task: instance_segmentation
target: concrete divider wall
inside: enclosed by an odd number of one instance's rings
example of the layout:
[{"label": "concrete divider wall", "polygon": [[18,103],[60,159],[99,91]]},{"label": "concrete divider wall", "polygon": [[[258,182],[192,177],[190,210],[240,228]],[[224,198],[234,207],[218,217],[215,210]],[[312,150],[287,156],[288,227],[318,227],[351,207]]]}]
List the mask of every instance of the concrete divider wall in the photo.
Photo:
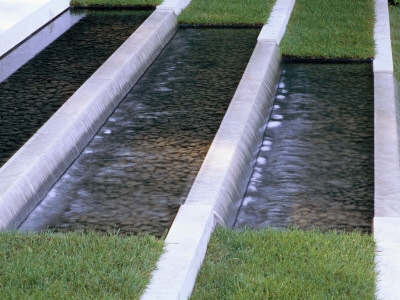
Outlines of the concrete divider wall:
[{"label": "concrete divider wall", "polygon": [[262,140],[266,125],[271,113],[274,98],[280,73],[280,63],[281,57],[279,49],[275,42],[258,42],[234,96],[217,133],[186,200],[185,205],[211,205],[217,222],[221,225],[231,227],[234,222],[246,188],[253,169],[254,162]]},{"label": "concrete divider wall", "polygon": [[374,89],[375,153],[374,157],[375,179],[375,194],[374,198],[375,208],[373,231],[376,244],[376,252],[377,290],[376,295],[378,299],[399,299],[400,291],[400,177],[400,144],[399,140],[400,134],[400,104],[396,94],[397,83],[393,73],[392,51],[391,47],[389,14],[387,0],[375,0],[376,19],[374,36],[376,45],[376,56],[373,63],[374,77]]},{"label": "concrete divider wall", "polygon": [[270,115],[280,73],[281,54],[278,45],[282,37],[295,1],[291,0],[278,0],[274,7],[267,24],[263,28],[254,51],[220,127],[184,204],[180,208],[165,241],[165,251],[157,265],[157,270],[153,272],[151,281],[141,300],[168,299],[188,299],[191,293],[199,270],[205,255],[210,236],[217,224],[224,226],[231,226],[235,220],[244,192],[253,169],[253,165],[261,142],[267,121]]},{"label": "concrete divider wall", "polygon": [[0,170],[0,230],[16,228],[46,194],[52,186],[80,153],[107,118],[157,56],[176,31],[177,27],[176,15],[173,10],[156,10],[136,31],[76,92],[38,131]]},{"label": "concrete divider wall", "polygon": [[165,251],[157,265],[157,269],[153,274],[152,281],[141,299],[187,299],[191,294],[199,268],[205,255],[209,238],[216,225],[231,226],[235,220],[239,206],[252,171],[255,158],[262,140],[266,122],[271,112],[273,98],[275,94],[280,73],[280,52],[276,43],[270,42],[258,42],[240,83],[215,138],[205,159],[184,205],[181,206],[165,241]]}]

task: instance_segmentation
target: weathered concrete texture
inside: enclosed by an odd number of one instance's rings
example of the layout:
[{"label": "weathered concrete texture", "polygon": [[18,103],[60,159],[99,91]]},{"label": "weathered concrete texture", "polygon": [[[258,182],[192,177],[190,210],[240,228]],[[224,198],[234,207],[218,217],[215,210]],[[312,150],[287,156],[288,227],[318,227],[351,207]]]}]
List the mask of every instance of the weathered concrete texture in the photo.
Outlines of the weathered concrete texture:
[{"label": "weathered concrete texture", "polygon": [[[232,226],[237,214],[238,208],[252,171],[253,164],[265,129],[265,119],[269,117],[272,107],[272,99],[275,94],[276,88],[280,74],[280,62],[281,56],[278,45],[280,38],[276,38],[271,41],[258,41],[252,56],[221,125],[191,189],[185,203],[180,209],[166,240],[166,251],[162,256],[152,277],[150,284],[141,299],[149,300],[154,299],[187,299],[190,295],[194,285],[196,276],[205,255],[209,238],[216,225]],[[289,15],[295,1],[278,0],[272,13],[270,19],[277,20],[280,13],[285,10]],[[283,33],[288,21],[279,23],[283,27],[276,31]],[[268,32],[270,25],[265,25],[263,31]],[[282,6],[288,6],[286,11]]]},{"label": "weathered concrete texture", "polygon": [[11,1],[7,0],[0,0],[0,56],[1,56],[17,45],[37,30],[69,7],[69,0],[15,0]]},{"label": "weathered concrete texture", "polygon": [[374,37],[376,44],[376,56],[373,63],[374,75],[374,93],[375,109],[374,113],[375,123],[375,199],[374,238],[376,242],[377,253],[376,260],[377,264],[376,269],[378,273],[377,288],[377,299],[398,299],[400,294],[400,249],[400,180],[399,133],[400,103],[396,100],[395,91],[396,85],[393,70],[392,55],[390,37],[390,26],[387,0],[375,0],[376,20]]},{"label": "weathered concrete texture", "polygon": [[175,32],[177,28],[176,14],[171,10],[167,11],[155,11],[119,49],[106,61],[48,121],[0,170],[0,230],[13,229],[20,224],[23,220],[43,197],[87,144],[99,128],[160,52]]}]

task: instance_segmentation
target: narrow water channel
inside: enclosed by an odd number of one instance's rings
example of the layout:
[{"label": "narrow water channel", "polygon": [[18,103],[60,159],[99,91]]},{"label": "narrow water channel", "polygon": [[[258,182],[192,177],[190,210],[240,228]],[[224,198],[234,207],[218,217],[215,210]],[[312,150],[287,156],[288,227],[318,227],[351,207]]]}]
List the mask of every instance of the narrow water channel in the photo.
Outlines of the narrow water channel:
[{"label": "narrow water channel", "polygon": [[51,116],[136,29],[149,15],[152,11],[99,11],[69,10],[41,31],[52,33],[64,30],[56,27],[65,26],[65,22],[59,20],[68,19],[72,23],[76,23],[54,41],[26,62],[27,56],[23,53],[29,53],[41,47],[40,43],[47,43],[49,36],[40,32],[15,50],[21,54],[17,58],[13,52],[2,58],[3,64],[0,60],[1,74],[10,73],[10,77],[0,76],[3,81],[0,85],[0,167],[41,127]]},{"label": "narrow water channel", "polygon": [[160,236],[168,229],[179,207],[184,201],[188,193],[235,91],[254,48],[259,33],[259,29],[180,29],[156,60],[103,126],[85,150],[22,225],[19,230],[39,231],[48,228],[62,232],[66,231],[92,229],[103,231],[114,228],[122,234],[132,232],[147,232]]},{"label": "narrow water channel", "polygon": [[316,228],[324,230],[334,229],[351,231],[357,229],[370,233],[374,213],[373,164],[374,146],[373,135],[374,131],[373,98],[373,76],[371,64],[319,64],[285,63],[273,109],[249,184],[235,224],[236,229],[245,226],[259,228],[271,226],[276,227],[298,226],[305,229]]}]

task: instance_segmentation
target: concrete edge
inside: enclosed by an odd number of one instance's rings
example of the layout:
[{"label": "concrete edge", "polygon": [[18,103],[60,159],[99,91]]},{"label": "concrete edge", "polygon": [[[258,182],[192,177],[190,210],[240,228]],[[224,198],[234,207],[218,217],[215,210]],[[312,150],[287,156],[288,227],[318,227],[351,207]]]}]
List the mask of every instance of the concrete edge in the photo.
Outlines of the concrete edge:
[{"label": "concrete edge", "polygon": [[0,34],[0,57],[9,51],[31,35],[40,28],[67,9],[69,8],[70,0],[51,0],[30,14],[14,25]]},{"label": "concrete edge", "polygon": [[[269,118],[272,108],[272,103],[276,90],[280,73],[280,66],[281,54],[276,41],[258,41],[256,46],[230,105],[185,202],[180,208],[166,239],[165,251],[157,265],[157,269],[153,272],[151,281],[141,298],[143,300],[164,299],[185,299],[189,298],[193,289],[197,275],[205,255],[208,241],[216,225],[232,226],[240,206],[240,202],[248,182],[259,146],[261,143],[266,124],[265,120]],[[275,6],[282,7],[283,3],[292,7],[295,1],[278,0]],[[282,10],[274,9],[269,19],[278,17],[274,14],[280,14]],[[284,32],[287,22],[282,22],[280,32]],[[265,25],[262,30],[267,31],[270,25]]]},{"label": "concrete edge", "polygon": [[396,79],[394,78],[390,34],[390,26],[388,6],[387,0],[375,0],[376,21],[374,31],[374,37],[376,45],[376,56],[373,63],[374,79],[374,124],[375,131],[374,136],[375,152],[374,156],[375,188],[374,202],[375,210],[373,225],[373,232],[376,245],[375,269],[377,273],[376,294],[377,299],[398,299],[400,292],[400,251],[400,174],[399,133],[400,125],[398,119],[400,115],[400,109],[396,94]]},{"label": "concrete edge", "polygon": [[388,5],[388,0],[375,0],[375,14],[376,20],[374,30],[374,37],[376,50],[376,54],[373,65],[373,69],[374,73],[380,72],[389,73],[393,73],[393,66],[391,45],[390,30],[390,23]]},{"label": "concrete edge", "polygon": [[284,34],[292,11],[296,0],[281,0],[276,2],[276,4],[273,9],[273,12],[270,17],[267,24],[269,26],[264,26],[258,38],[258,41],[266,41],[275,42],[279,44]]},{"label": "concrete edge", "polygon": [[0,230],[11,230],[16,228],[42,199],[53,185],[80,153],[107,118],[140,77],[150,65],[177,30],[177,19],[175,13],[171,10],[156,10],[149,17],[126,41],[67,101],[35,134],[0,170]]},{"label": "concrete edge", "polygon": [[375,217],[373,227],[374,237],[376,244],[376,254],[375,259],[377,275],[377,289],[376,293],[377,299],[398,299],[400,294],[400,287],[399,283],[400,277],[400,261],[399,257],[400,241],[400,218],[382,217]]},{"label": "concrete edge", "polygon": [[176,15],[179,15],[182,10],[188,6],[191,1],[192,0],[166,0],[156,8],[159,10],[173,10]]},{"label": "concrete edge", "polygon": [[[159,299],[167,300],[172,299],[186,299],[190,297],[199,270],[206,252],[208,241],[216,225],[231,226],[236,216],[240,201],[248,182],[258,147],[261,143],[265,121],[269,116],[272,106],[272,98],[275,93],[280,71],[280,52],[276,43],[267,42],[263,43],[259,42],[256,48],[215,138],[186,201],[180,208],[165,241],[165,251],[158,262],[156,271],[153,272],[151,281],[141,298],[142,300]],[[235,120],[246,110],[240,121]],[[250,103],[246,103],[246,93],[250,93],[247,97]],[[260,78],[251,78],[251,75],[260,76]],[[262,53],[265,49],[269,53]],[[250,152],[247,147],[252,148]]]}]

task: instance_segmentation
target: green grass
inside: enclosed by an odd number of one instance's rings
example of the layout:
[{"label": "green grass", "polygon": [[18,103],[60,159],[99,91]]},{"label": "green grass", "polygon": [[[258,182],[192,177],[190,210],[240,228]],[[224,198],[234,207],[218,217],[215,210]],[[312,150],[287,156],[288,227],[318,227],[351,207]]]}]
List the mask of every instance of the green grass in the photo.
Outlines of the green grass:
[{"label": "green grass", "polygon": [[374,0],[297,0],[294,7],[286,32],[280,44],[283,55],[297,57],[320,58],[344,58],[361,59],[372,58],[375,52],[374,47],[373,29],[375,17],[374,14]]},{"label": "green grass", "polygon": [[122,237],[121,236],[90,233],[69,233],[61,235],[52,233],[32,234],[25,235],[18,233],[0,233],[0,294],[2,299],[137,299],[143,292],[163,248],[163,241],[147,235]]},{"label": "green grass", "polygon": [[392,46],[392,50],[394,69],[394,73],[398,81],[400,82],[400,5],[395,5],[397,6],[391,6],[389,9],[390,14],[391,36]]},{"label": "green grass", "polygon": [[304,231],[296,229],[290,229],[282,231],[275,231],[271,229],[258,231],[250,230],[234,231],[227,229],[218,228],[211,238],[204,263],[199,273],[191,299],[374,299],[375,285],[374,256],[374,242],[371,236],[358,233],[346,233],[311,231]]},{"label": "green grass", "polygon": [[179,23],[184,24],[216,25],[253,25],[264,24],[268,18],[272,8],[275,3],[275,0],[192,0],[190,4],[178,17]]},{"label": "green grass", "polygon": [[155,6],[161,3],[163,1],[161,0],[71,0],[71,6]]}]

